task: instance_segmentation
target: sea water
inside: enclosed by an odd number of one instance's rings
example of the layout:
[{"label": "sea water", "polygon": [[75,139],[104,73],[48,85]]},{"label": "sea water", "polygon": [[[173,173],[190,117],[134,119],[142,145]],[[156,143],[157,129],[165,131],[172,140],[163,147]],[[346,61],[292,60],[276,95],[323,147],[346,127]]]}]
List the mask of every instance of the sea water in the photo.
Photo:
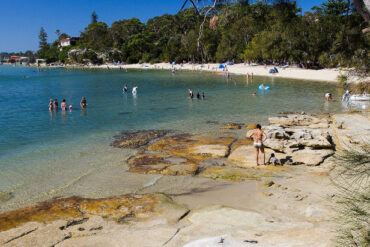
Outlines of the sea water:
[{"label": "sea water", "polygon": [[[224,76],[206,72],[193,72],[183,71],[172,73],[166,70],[117,70],[91,69],[87,70],[77,69],[44,69],[40,71],[36,68],[0,66],[0,192],[13,192],[18,201],[39,197],[43,194],[61,190],[97,168],[111,164],[119,164],[127,158],[128,153],[119,149],[111,147],[112,137],[122,131],[134,130],[161,129],[190,133],[214,132],[218,130],[221,124],[234,122],[247,124],[258,123],[267,124],[268,117],[275,116],[281,111],[306,112],[337,112],[344,109],[340,102],[340,93],[336,85],[323,82],[286,79],[273,77],[255,77],[247,82],[245,76],[233,75],[230,81]],[[60,106],[63,99],[73,107],[73,111],[48,111],[49,98],[57,98]],[[336,101],[328,103],[323,99],[326,92],[332,92]],[[81,111],[79,104],[82,96],[86,97],[88,104],[87,109]],[[261,83],[270,86],[270,90],[266,91],[257,90]],[[198,100],[196,96],[197,92],[205,94],[205,100]],[[121,90],[126,83],[130,91],[126,95]],[[194,92],[194,100],[189,99],[188,88]],[[130,90],[135,86],[139,87],[137,94],[133,95]]]}]

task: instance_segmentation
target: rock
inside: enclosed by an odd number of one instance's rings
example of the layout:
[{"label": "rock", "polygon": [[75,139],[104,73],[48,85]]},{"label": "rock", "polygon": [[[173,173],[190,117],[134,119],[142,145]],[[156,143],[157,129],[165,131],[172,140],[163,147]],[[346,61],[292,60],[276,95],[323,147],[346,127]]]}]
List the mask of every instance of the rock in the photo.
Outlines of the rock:
[{"label": "rock", "polygon": [[305,195],[301,195],[299,194],[295,196],[295,200],[297,201],[301,201],[309,196]]},{"label": "rock", "polygon": [[333,150],[322,149],[316,150],[305,148],[307,149],[299,150],[290,154],[292,157],[293,164],[304,164],[310,166],[316,166],[320,164],[328,157],[334,154]]},{"label": "rock", "polygon": [[352,114],[335,114],[333,117],[334,128],[333,129],[334,133],[333,137],[333,141],[335,142],[337,150],[342,151],[348,150],[352,151],[354,150],[361,153],[367,152],[370,141],[370,112],[366,112],[361,114],[356,113]]},{"label": "rock", "polygon": [[271,177],[275,174],[271,171],[269,171],[257,169],[248,169],[236,168],[232,167],[216,166],[217,167],[212,167],[204,169],[198,176],[203,177],[215,179],[219,179],[233,181],[255,180],[259,180],[262,178],[267,177]]},{"label": "rock", "polygon": [[113,137],[114,139],[113,143],[111,145],[118,148],[138,148],[142,146],[146,145],[151,141],[158,138],[162,137],[169,133],[169,131],[163,130],[144,130],[140,131],[130,131],[120,132],[122,133]]},{"label": "rock", "polygon": [[309,205],[305,210],[304,214],[308,221],[316,221],[325,220],[329,219],[327,210],[321,206],[317,205]]},{"label": "rock", "polygon": [[283,128],[279,126],[268,126],[267,128],[266,126],[265,132],[268,139],[282,139],[286,140],[290,139],[290,136],[288,132]]},{"label": "rock", "polygon": [[262,195],[268,197],[272,196],[273,194],[274,193],[266,192],[262,192]]},{"label": "rock", "polygon": [[214,237],[204,238],[192,241],[184,245],[184,247],[198,247],[213,246],[234,247],[248,247],[252,246],[253,243],[253,247],[261,247],[254,244],[259,242],[252,240],[247,240],[235,239],[231,237],[219,236],[218,237]]},{"label": "rock", "polygon": [[144,153],[140,154],[137,154],[128,160],[129,172],[152,174],[177,175],[194,175],[198,168],[199,164],[196,160],[184,157],[169,154],[151,153]]},{"label": "rock", "polygon": [[329,124],[324,122],[319,122],[321,123],[313,124],[312,124],[307,127],[314,129],[327,129],[329,128]]},{"label": "rock", "polygon": [[255,151],[253,146],[251,145],[244,145],[235,149],[229,156],[227,160],[227,162],[235,164],[241,167],[256,167],[255,155]]},{"label": "rock", "polygon": [[221,126],[221,129],[242,129],[240,128],[244,125],[243,124],[237,123],[231,123],[227,124],[223,126]]},{"label": "rock", "polygon": [[226,156],[229,152],[230,146],[236,139],[228,137],[211,138],[207,138],[200,136],[194,136],[186,134],[181,134],[167,137],[155,142],[148,146],[148,150],[169,153],[181,156],[199,160],[203,160],[213,158],[218,158]]},{"label": "rock", "polygon": [[317,124],[321,122],[321,119],[313,116],[302,114],[296,114],[290,115],[278,117],[273,117],[269,118],[269,124],[274,125],[294,126],[298,125],[301,126],[308,126],[312,124]]},{"label": "rock", "polygon": [[286,148],[287,142],[282,140],[270,139],[266,139],[266,141],[264,143],[265,147],[267,147],[273,150],[280,152],[285,152],[286,150]]},{"label": "rock", "polygon": [[14,194],[12,192],[4,191],[0,191],[0,202],[4,202],[8,201],[14,197]]},{"label": "rock", "polygon": [[251,130],[256,129],[257,125],[256,127],[256,124],[250,124],[246,126],[245,129],[247,130]]},{"label": "rock", "polygon": [[265,181],[262,185],[264,187],[270,187],[275,184],[272,180],[267,180],[269,181]]},{"label": "rock", "polygon": [[280,188],[282,186],[279,184],[273,184],[272,187],[275,188]]},{"label": "rock", "polygon": [[[227,163],[232,165],[236,165],[240,167],[257,167],[256,161],[255,158],[255,151],[253,146],[251,145],[242,145],[232,151],[227,160]],[[285,163],[287,159],[286,155],[281,153],[275,153],[275,156],[281,161],[281,165]],[[266,148],[265,149],[265,158],[267,163],[268,159],[273,151],[273,150]],[[260,156],[259,163],[262,164],[262,157],[260,153]]]},{"label": "rock", "polygon": [[[116,197],[99,199],[89,199],[74,197],[53,200],[42,202],[36,205],[27,207],[17,210],[8,212],[0,215],[0,232],[8,230],[22,225],[29,222],[37,222],[48,223],[60,220],[69,222],[59,229],[65,229],[71,226],[81,219],[86,222],[90,217],[97,216],[110,221],[115,221],[119,223],[126,223],[131,221],[152,220],[160,218],[169,223],[177,222],[180,217],[186,213],[188,209],[185,206],[174,203],[169,197],[161,194],[152,194],[134,195],[130,194]],[[143,206],[137,211],[136,206]],[[81,224],[80,222],[75,224]],[[160,213],[167,212],[164,214]]]},{"label": "rock", "polygon": [[232,145],[231,149],[232,147],[231,151],[233,151],[237,148],[244,145],[253,145],[253,139],[249,138],[241,138],[243,139],[239,139]]},{"label": "rock", "polygon": [[214,144],[216,145],[201,145],[193,147],[190,151],[191,154],[199,154],[204,155],[202,154],[209,155],[214,158],[221,158],[226,157],[229,153],[229,147],[226,145],[218,144]]}]

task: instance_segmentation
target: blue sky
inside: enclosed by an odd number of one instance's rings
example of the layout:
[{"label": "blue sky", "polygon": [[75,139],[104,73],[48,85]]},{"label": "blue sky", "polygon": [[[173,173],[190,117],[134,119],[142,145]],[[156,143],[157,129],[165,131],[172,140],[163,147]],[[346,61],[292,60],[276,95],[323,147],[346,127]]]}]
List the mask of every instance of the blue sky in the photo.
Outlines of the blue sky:
[{"label": "blue sky", "polygon": [[[78,36],[80,32],[85,28],[90,21],[91,14],[94,10],[98,14],[99,20],[105,22],[110,25],[115,21],[121,19],[127,19],[132,17],[136,17],[145,22],[152,17],[167,13],[174,14],[182,7],[183,0],[138,0],[134,1],[124,0],[0,0],[0,32],[1,36],[0,41],[0,51],[14,52],[30,50],[36,51],[38,48],[38,34],[42,25],[48,34],[48,41],[51,42],[56,39],[55,30],[58,29],[72,36]],[[319,5],[324,0],[313,0],[309,1],[301,0],[297,4],[302,7],[303,11],[308,11],[313,5]]]}]

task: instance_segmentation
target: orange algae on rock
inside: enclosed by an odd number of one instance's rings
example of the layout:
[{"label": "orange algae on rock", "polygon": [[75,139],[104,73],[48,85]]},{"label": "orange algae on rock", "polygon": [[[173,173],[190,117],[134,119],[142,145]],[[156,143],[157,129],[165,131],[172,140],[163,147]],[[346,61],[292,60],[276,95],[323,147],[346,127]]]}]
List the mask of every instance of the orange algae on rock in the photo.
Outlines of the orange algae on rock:
[{"label": "orange algae on rock", "polygon": [[180,157],[175,155],[158,153],[145,153],[141,154],[138,154],[132,157],[128,162],[130,172],[142,173],[153,174],[176,175],[193,175],[197,171],[199,164],[196,160],[185,157]]},{"label": "orange algae on rock", "polygon": [[[148,150],[169,153],[181,156],[199,160],[203,160],[213,158],[217,158],[228,155],[230,145],[236,140],[234,138],[226,137],[221,137],[213,139],[193,136],[186,134],[180,134],[182,135],[177,135],[166,137],[148,146]],[[220,156],[220,148],[224,149]]]},{"label": "orange algae on rock", "polygon": [[275,174],[274,173],[270,171],[266,171],[250,168],[248,169],[229,167],[218,166],[216,167],[207,168],[200,173],[199,176],[208,178],[234,181],[239,182],[237,181],[252,180],[259,180],[264,177],[271,177]]},{"label": "orange algae on rock", "polygon": [[[39,204],[8,212],[0,215],[0,231],[4,231],[21,225],[28,222],[42,222],[46,223],[58,220],[70,220],[83,217],[89,217],[94,215],[103,217],[108,220],[113,220],[119,222],[127,216],[130,215],[131,218],[136,219],[144,219],[140,216],[143,212],[151,214],[158,203],[158,201],[163,199],[164,195],[156,194],[148,194],[146,195],[125,195],[117,197],[98,199],[87,199],[78,197],[74,197],[51,200],[39,203]],[[139,215],[137,212],[137,206],[140,206],[140,210]]]}]

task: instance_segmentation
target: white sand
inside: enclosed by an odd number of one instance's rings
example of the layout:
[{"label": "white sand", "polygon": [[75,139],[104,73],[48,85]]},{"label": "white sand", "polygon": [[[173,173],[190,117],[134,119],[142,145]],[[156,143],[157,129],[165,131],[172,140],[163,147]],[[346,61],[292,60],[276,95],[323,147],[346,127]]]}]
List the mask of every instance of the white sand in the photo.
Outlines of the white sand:
[{"label": "white sand", "polygon": [[[308,80],[312,80],[332,82],[337,82],[338,75],[346,73],[338,69],[323,69],[319,70],[303,69],[297,68],[293,66],[286,68],[277,67],[280,73],[270,74],[269,72],[274,66],[251,65],[237,64],[234,65],[228,65],[227,69],[230,73],[234,74],[251,75],[266,76],[297,79]],[[169,63],[160,63],[156,64],[142,64],[116,65],[112,65],[88,66],[94,68],[112,68],[119,69],[120,67],[123,69],[161,69],[170,70],[173,68],[177,70],[198,70],[209,71],[217,73],[225,73],[223,69],[219,69],[219,64],[194,64],[172,65]]]}]

